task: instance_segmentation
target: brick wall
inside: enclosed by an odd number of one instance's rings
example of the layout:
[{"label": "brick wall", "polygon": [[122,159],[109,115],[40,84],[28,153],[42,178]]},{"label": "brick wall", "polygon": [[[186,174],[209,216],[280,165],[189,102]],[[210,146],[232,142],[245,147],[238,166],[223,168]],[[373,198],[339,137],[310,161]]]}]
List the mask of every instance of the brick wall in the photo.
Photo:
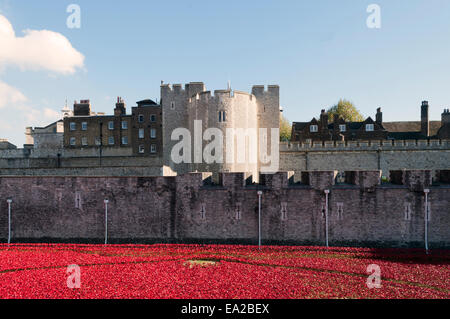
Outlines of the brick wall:
[{"label": "brick wall", "polygon": [[[288,243],[325,245],[325,189],[330,189],[328,213],[330,245],[396,246],[424,247],[424,193],[419,184],[429,181],[429,171],[403,171],[399,184],[379,184],[380,171],[346,173],[348,183],[334,184],[335,171],[327,172],[303,172],[303,183],[293,183],[292,173],[279,173],[262,177],[262,184],[245,186],[246,173],[224,173],[217,184],[209,183],[209,173],[196,173],[173,177],[0,177],[0,240],[6,241],[7,235],[7,199],[12,197],[12,241],[91,241],[102,242],[104,237],[104,198],[109,200],[109,230],[110,242],[227,242],[256,243],[258,231],[258,190],[262,191],[262,231],[263,243]],[[450,186],[444,177],[440,184],[424,185],[430,189],[429,199],[431,212],[429,227],[430,248],[450,247]],[[409,207],[410,214],[407,216],[405,207]]]}]

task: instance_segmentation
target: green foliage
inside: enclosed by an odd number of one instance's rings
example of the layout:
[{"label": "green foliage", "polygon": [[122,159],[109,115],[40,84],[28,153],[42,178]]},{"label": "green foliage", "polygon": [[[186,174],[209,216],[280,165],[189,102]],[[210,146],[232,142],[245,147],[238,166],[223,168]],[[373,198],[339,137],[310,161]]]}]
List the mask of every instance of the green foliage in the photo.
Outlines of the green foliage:
[{"label": "green foliage", "polygon": [[337,115],[344,119],[345,121],[358,122],[364,121],[364,118],[360,112],[354,105],[353,103],[345,99],[340,99],[339,102],[328,110],[328,116],[329,122],[333,122],[336,115]]},{"label": "green foliage", "polygon": [[292,126],[288,119],[286,119],[281,113],[280,116],[280,141],[290,141],[291,137],[292,130]]}]

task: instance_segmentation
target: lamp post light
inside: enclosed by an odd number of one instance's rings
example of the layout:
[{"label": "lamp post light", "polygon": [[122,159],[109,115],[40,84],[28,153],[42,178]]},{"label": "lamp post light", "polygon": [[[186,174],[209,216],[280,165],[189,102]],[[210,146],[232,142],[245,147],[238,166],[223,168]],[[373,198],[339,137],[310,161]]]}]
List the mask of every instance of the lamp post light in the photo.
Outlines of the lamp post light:
[{"label": "lamp post light", "polygon": [[326,246],[328,249],[329,245],[329,238],[328,231],[329,233],[328,227],[329,229],[328,220],[328,202],[329,198],[330,190],[324,190],[326,198],[325,207],[325,222],[326,242]]},{"label": "lamp post light", "polygon": [[104,200],[105,208],[105,245],[107,245],[108,233],[108,206],[109,200],[107,199]]},{"label": "lamp post light", "polygon": [[430,192],[429,188],[424,190],[425,198],[425,209],[424,224],[424,229],[425,235],[424,233],[425,241],[425,245],[426,253],[428,254],[429,247],[428,246],[428,206],[428,196]]},{"label": "lamp post light", "polygon": [[260,251],[261,249],[261,204],[262,196],[263,192],[262,191],[258,191],[258,201],[259,205],[258,210],[258,245]]},{"label": "lamp post light", "polygon": [[10,244],[11,240],[11,209],[12,199],[8,199],[7,201],[8,205],[8,244]]}]

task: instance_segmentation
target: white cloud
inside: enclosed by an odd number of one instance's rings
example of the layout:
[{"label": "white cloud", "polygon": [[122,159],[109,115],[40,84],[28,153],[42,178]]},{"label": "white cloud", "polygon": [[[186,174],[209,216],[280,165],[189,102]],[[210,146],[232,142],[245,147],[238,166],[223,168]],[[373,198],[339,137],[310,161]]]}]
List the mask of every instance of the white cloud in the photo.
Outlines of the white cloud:
[{"label": "white cloud", "polygon": [[26,102],[27,98],[17,89],[13,87],[12,87],[5,83],[0,81],[0,109],[9,105],[13,105],[19,103]]},{"label": "white cloud", "polygon": [[0,14],[0,67],[4,67],[8,65],[13,65],[17,66],[22,70],[49,70],[57,73],[68,74],[72,74],[79,68],[83,68],[84,64],[84,56],[72,46],[70,42],[66,37],[59,33],[47,30],[24,30],[24,37],[17,37],[15,33],[12,25],[6,17]]},{"label": "white cloud", "polygon": [[[73,47],[68,39],[59,33],[47,30],[24,30],[24,37],[17,37],[11,24],[7,18],[0,14],[0,69],[10,66],[17,66],[23,71],[31,70],[32,71],[45,70],[61,74],[71,74],[84,67],[84,56]],[[44,126],[61,118],[60,112],[47,107],[32,105],[25,95],[18,89],[0,81],[0,108],[2,112],[0,119],[0,138],[7,138],[17,145],[24,141],[24,131],[26,126]]]}]

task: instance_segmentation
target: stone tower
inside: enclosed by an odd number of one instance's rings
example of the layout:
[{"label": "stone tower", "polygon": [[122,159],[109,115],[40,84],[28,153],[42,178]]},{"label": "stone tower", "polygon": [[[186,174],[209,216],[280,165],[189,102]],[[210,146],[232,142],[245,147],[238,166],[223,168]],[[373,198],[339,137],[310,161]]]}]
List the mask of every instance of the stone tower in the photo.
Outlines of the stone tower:
[{"label": "stone tower", "polygon": [[[164,163],[179,174],[196,171],[201,172],[245,172],[253,175],[255,179],[264,164],[260,159],[260,142],[265,142],[270,156],[272,139],[271,129],[279,129],[280,108],[279,103],[279,87],[274,85],[265,90],[264,86],[254,86],[251,94],[245,92],[233,91],[229,88],[225,90],[206,91],[205,85],[200,82],[191,82],[183,87],[179,84],[169,85],[164,83],[161,87],[161,102],[163,115],[164,157]],[[171,158],[172,148],[180,141],[171,141],[173,131],[178,128],[186,128],[190,133],[192,149],[191,154],[192,163],[175,164]],[[210,134],[215,131],[209,129],[218,129],[223,133],[222,154],[222,162],[207,162],[202,155],[194,154],[194,145],[201,145],[201,149],[206,151],[205,147],[218,137]],[[260,136],[259,128],[267,128],[267,136]],[[276,155],[278,159],[279,134],[276,138]],[[231,148],[232,153],[228,154]]]}]

